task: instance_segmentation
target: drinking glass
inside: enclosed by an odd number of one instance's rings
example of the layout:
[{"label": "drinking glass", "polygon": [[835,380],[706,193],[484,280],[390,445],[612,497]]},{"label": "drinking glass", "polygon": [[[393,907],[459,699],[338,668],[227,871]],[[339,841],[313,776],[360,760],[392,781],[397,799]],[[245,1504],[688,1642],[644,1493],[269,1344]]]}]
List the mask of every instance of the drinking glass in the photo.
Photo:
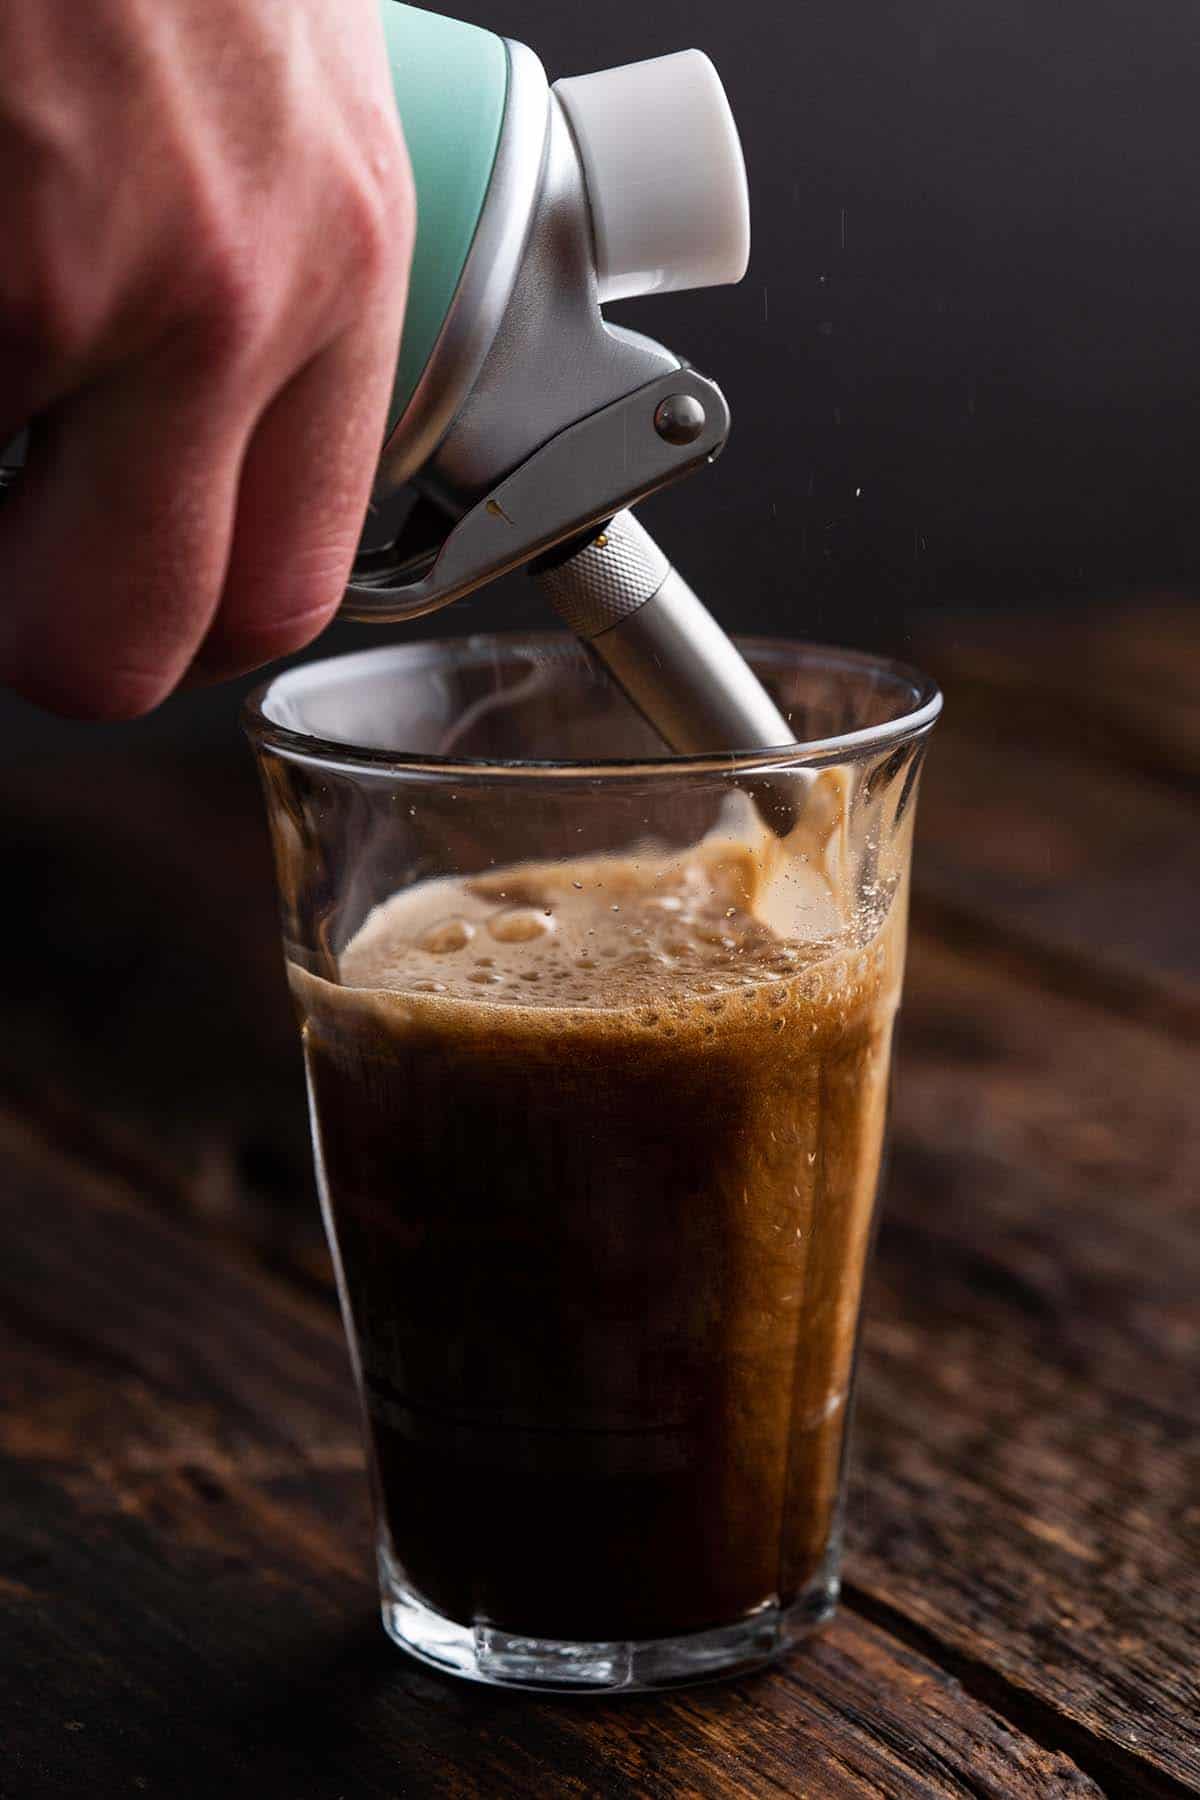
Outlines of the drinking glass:
[{"label": "drinking glass", "polygon": [[798,739],[788,750],[686,757],[664,754],[659,740],[574,641],[560,635],[504,635],[391,646],[294,668],[263,685],[247,706],[275,851],[287,964],[303,1033],[318,1183],[361,1404],[373,1495],[384,1623],[397,1644],[438,1667],[496,1685],[593,1690],[660,1687],[763,1663],[830,1615],[837,1595],[844,1466],[861,1303],[885,1133],[892,1033],[902,980],[910,857],[919,771],[941,696],[920,673],[870,656],[782,641],[741,644]]}]

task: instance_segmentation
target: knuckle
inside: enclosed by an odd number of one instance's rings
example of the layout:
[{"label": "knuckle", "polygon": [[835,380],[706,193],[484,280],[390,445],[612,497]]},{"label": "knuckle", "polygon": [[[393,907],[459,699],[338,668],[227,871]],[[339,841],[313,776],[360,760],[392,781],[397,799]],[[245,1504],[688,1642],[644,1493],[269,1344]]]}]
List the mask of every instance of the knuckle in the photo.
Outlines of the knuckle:
[{"label": "knuckle", "polygon": [[269,323],[270,299],[269,283],[255,248],[224,227],[212,224],[198,231],[185,276],[187,290],[181,301],[191,322],[197,347],[203,359],[219,365],[239,362],[262,342]]},{"label": "knuckle", "polygon": [[415,206],[407,158],[401,145],[396,153],[365,158],[362,163],[344,174],[335,201],[347,269],[360,288],[373,289],[396,280],[397,273],[407,269],[415,226]]},{"label": "knuckle", "polygon": [[352,180],[344,185],[338,201],[338,212],[341,225],[345,270],[360,288],[372,288],[387,277],[393,253],[393,243],[388,212],[383,195],[371,183]]}]

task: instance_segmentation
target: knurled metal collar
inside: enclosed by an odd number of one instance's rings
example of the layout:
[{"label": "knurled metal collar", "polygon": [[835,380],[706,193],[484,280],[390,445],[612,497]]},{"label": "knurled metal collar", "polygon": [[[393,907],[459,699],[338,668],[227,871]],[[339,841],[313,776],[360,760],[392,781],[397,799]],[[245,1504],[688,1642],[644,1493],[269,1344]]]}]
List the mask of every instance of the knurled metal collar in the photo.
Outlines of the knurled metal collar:
[{"label": "knurled metal collar", "polygon": [[630,615],[660,590],[672,566],[666,556],[630,512],[619,513],[599,536],[566,562],[538,571],[538,584],[563,622],[578,636],[590,640]]}]

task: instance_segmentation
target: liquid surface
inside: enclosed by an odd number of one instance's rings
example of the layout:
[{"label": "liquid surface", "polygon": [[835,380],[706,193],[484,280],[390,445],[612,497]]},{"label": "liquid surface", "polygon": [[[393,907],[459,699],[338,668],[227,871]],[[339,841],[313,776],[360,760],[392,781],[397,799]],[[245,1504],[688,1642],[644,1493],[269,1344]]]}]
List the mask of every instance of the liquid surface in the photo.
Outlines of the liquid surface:
[{"label": "liquid surface", "polygon": [[685,853],[534,865],[406,890],[375,910],[340,958],[340,987],[296,968],[322,1173],[368,1404],[380,1512],[398,1571],[431,1604],[455,1619],[561,1640],[664,1636],[729,1622],[772,1600],[788,1604],[816,1576],[833,1527],[858,1314],[884,1126],[890,1038],[902,967],[903,904],[888,894],[866,909],[840,905],[828,858],[723,836]]}]

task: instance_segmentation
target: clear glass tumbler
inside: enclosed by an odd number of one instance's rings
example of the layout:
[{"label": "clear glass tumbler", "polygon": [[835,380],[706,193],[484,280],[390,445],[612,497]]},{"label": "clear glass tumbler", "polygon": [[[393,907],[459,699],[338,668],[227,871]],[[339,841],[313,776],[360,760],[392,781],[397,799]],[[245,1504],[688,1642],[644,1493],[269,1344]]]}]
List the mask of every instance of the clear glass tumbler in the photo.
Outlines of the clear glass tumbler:
[{"label": "clear glass tumbler", "polygon": [[919,673],[861,655],[777,642],[742,645],[797,735],[797,748],[768,754],[673,757],[570,639],[554,635],[479,638],[382,648],[289,670],[259,689],[247,711],[268,799],[290,976],[303,1031],[319,1186],[365,1418],[386,1629],[399,1644],[438,1667],[497,1685],[605,1690],[666,1685],[763,1663],[829,1615],[837,1593],[844,1458],[860,1310],[885,1130],[891,1041],[902,981],[909,863],[919,766],[941,697]]}]

